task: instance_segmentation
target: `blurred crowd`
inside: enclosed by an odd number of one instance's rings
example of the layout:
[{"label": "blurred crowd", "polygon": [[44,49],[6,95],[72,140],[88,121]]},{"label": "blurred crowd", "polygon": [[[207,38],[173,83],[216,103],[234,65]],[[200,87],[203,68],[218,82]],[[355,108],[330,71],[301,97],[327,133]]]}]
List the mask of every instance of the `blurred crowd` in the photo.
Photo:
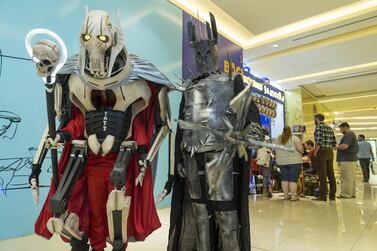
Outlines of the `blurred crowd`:
[{"label": "blurred crowd", "polygon": [[[268,130],[264,128],[265,142],[284,146],[293,150],[291,151],[262,147],[255,151],[251,162],[250,193],[255,194],[259,194],[271,198],[273,197],[273,192],[283,192],[283,200],[295,201],[304,196],[313,196],[313,200],[322,201],[341,199],[356,198],[356,172],[359,165],[363,175],[363,182],[368,183],[372,172],[377,174],[377,167],[373,166],[374,156],[371,144],[365,139],[365,135],[361,134],[357,136],[351,129],[347,122],[343,122],[339,124],[339,130],[342,135],[338,143],[336,139],[334,129],[325,123],[325,116],[322,114],[317,114],[314,119],[315,129],[313,140],[307,140],[302,143],[302,133],[293,134],[291,126],[285,126],[281,135],[271,141]],[[334,161],[339,167],[339,171],[340,191],[337,192],[336,179],[334,169]]]}]

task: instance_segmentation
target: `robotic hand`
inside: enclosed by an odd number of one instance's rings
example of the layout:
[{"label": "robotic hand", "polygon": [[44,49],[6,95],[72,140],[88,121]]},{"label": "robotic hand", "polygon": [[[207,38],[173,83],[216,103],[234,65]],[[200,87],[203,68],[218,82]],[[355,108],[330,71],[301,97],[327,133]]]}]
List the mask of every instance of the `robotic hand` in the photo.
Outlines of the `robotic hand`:
[{"label": "robotic hand", "polygon": [[[164,190],[155,198],[155,202],[156,206],[158,204],[165,199],[165,197],[169,195],[170,194],[173,187],[174,181],[175,181],[174,174],[170,173],[169,172],[167,182],[165,183]],[[184,179],[185,178],[187,177],[187,172],[183,164],[179,162],[177,165],[176,171],[179,177]]]},{"label": "robotic hand", "polygon": [[[41,157],[41,161],[35,161],[32,165],[32,171],[30,175],[28,180],[31,187],[33,199],[34,199],[34,203],[37,204],[39,203],[39,177],[41,172],[42,164],[44,157]],[[57,134],[55,140],[50,137],[46,135],[46,136],[44,140],[44,149],[41,149],[41,151],[46,151],[51,148],[56,148],[58,144],[58,143],[61,139],[61,135]],[[40,154],[43,155],[43,153]]]},{"label": "robotic hand", "polygon": [[30,176],[29,177],[29,183],[31,187],[32,191],[32,193],[35,204],[38,204],[39,202],[39,176],[41,172],[41,165],[39,164],[32,164],[32,172]]},{"label": "robotic hand", "polygon": [[187,174],[187,172],[184,166],[180,163],[178,163],[177,166],[177,171],[178,175],[182,178],[186,178]]},{"label": "robotic hand", "polygon": [[139,155],[138,160],[138,164],[140,168],[139,171],[140,171],[138,177],[136,178],[135,185],[141,184],[139,185],[142,186],[145,173],[147,167],[149,163],[147,161],[147,155],[148,151],[146,146],[144,145],[142,145],[138,147],[138,151]]},{"label": "robotic hand", "polygon": [[58,147],[60,142],[61,142],[61,135],[59,134],[57,134],[55,138],[56,139],[52,139],[49,135],[46,139],[45,142],[45,147],[48,149],[52,148],[56,148]]},{"label": "robotic hand", "polygon": [[39,148],[38,146],[38,151],[32,165],[32,171],[30,175],[28,180],[31,187],[33,197],[35,204],[39,204],[39,176],[41,172],[42,164],[45,156],[48,149],[55,149],[59,146],[64,142],[70,140],[70,136],[69,133],[63,132],[57,134],[55,138],[56,139],[53,139],[47,135],[47,130],[46,130],[43,136]]},{"label": "robotic hand", "polygon": [[61,146],[67,141],[71,140],[71,136],[70,133],[66,132],[59,132],[55,135],[57,136],[53,139],[49,136],[46,138],[45,142],[45,146],[47,149],[60,147]]}]

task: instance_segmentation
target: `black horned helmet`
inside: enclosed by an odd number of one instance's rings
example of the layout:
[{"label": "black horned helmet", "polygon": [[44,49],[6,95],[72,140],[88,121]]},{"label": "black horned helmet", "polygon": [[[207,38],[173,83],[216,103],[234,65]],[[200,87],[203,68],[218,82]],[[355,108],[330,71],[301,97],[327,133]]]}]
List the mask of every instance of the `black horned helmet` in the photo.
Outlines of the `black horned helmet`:
[{"label": "black horned helmet", "polygon": [[207,21],[206,23],[207,39],[203,39],[197,42],[196,34],[195,32],[196,28],[193,23],[192,19],[187,22],[189,43],[190,43],[190,47],[194,48],[196,54],[195,59],[196,57],[196,62],[197,70],[200,75],[207,73],[218,72],[218,56],[217,51],[218,35],[216,23],[214,15],[209,12],[211,25]]}]

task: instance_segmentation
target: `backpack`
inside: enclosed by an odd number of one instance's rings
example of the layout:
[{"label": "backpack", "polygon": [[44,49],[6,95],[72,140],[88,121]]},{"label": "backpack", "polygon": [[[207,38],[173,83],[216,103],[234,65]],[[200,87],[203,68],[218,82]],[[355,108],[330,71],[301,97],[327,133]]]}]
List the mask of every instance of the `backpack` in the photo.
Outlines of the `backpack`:
[{"label": "backpack", "polygon": [[262,147],[257,150],[257,165],[268,167],[270,166],[271,156],[271,149],[270,149],[266,147]]}]

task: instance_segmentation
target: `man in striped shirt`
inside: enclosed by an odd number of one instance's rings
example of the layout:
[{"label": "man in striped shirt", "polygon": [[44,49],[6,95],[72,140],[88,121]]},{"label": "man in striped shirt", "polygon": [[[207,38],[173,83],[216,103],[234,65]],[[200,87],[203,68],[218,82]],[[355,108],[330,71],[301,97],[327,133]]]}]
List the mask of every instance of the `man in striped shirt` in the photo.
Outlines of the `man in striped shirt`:
[{"label": "man in striped shirt", "polygon": [[316,163],[320,185],[319,197],[314,200],[327,201],[327,178],[329,181],[330,186],[329,199],[331,200],[335,200],[336,184],[334,172],[333,163],[334,156],[333,149],[336,145],[336,140],[333,129],[329,126],[324,123],[325,118],[323,114],[316,114],[315,117],[315,122],[316,126],[314,135],[315,141],[316,146],[314,151],[314,155],[316,159]]}]

